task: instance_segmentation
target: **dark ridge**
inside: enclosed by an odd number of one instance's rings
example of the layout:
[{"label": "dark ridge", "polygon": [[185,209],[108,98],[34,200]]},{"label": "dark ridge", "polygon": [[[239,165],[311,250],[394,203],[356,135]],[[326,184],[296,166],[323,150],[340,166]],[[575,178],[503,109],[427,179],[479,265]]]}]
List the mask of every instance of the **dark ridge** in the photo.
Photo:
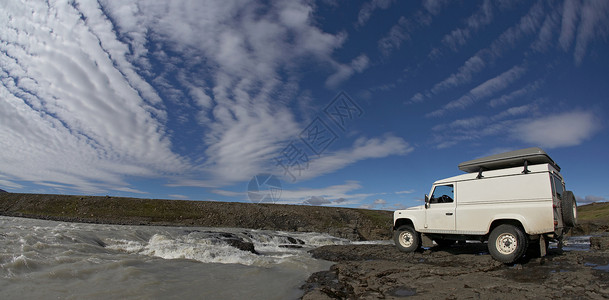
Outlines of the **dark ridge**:
[{"label": "dark ridge", "polygon": [[301,205],[260,204],[228,202],[169,200],[114,197],[104,196],[85,196],[3,193],[0,196],[0,215],[73,222],[135,225],[188,226],[213,227],[229,227],[300,232],[319,232],[353,240],[386,240],[391,238],[392,212],[388,211]]}]

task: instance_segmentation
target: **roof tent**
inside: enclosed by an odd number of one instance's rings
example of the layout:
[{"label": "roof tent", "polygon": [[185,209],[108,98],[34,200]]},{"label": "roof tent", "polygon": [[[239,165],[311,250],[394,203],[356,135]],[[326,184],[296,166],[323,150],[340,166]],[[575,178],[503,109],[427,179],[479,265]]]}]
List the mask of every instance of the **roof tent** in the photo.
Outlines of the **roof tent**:
[{"label": "roof tent", "polygon": [[532,147],[503,153],[480,158],[460,163],[458,166],[460,170],[470,173],[474,173],[478,172],[480,175],[482,171],[501,169],[513,167],[524,166],[527,173],[527,165],[544,164],[550,164],[558,171],[560,171],[560,167],[553,161],[545,151],[538,147]]}]

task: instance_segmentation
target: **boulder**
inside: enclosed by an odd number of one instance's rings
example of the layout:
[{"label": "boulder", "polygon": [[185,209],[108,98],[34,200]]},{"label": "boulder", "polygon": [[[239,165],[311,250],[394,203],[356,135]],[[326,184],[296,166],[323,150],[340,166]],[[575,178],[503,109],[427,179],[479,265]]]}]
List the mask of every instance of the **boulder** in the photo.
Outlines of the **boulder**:
[{"label": "boulder", "polygon": [[596,250],[609,250],[609,236],[601,236],[597,237],[591,237],[590,240],[590,245],[591,249]]},{"label": "boulder", "polygon": [[250,242],[241,240],[242,239],[229,238],[231,239],[224,239],[223,241],[229,245],[240,250],[250,252],[254,254],[259,254],[255,249],[254,244]]}]

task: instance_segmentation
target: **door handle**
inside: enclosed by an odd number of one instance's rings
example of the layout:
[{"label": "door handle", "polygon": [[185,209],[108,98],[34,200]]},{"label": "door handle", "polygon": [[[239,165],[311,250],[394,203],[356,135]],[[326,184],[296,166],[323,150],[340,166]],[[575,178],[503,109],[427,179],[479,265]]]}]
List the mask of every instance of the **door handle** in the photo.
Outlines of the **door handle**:
[{"label": "door handle", "polygon": [[447,216],[451,216],[454,214],[451,212],[447,212],[446,214]]}]

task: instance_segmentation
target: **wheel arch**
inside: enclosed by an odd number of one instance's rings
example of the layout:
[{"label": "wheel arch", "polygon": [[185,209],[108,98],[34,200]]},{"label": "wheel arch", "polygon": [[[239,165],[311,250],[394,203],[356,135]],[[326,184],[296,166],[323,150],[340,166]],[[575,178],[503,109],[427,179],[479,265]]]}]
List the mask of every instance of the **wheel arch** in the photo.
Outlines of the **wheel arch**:
[{"label": "wheel arch", "polygon": [[414,229],[414,223],[411,219],[407,218],[400,218],[395,221],[393,229],[395,230],[401,226],[405,225],[409,225],[413,227]]},{"label": "wheel arch", "polygon": [[523,232],[527,233],[527,231],[525,227],[524,226],[522,221],[516,218],[512,217],[508,217],[506,218],[498,218],[493,220],[490,224],[487,232],[487,236],[497,227],[504,224],[510,225],[518,227],[523,230]]}]

